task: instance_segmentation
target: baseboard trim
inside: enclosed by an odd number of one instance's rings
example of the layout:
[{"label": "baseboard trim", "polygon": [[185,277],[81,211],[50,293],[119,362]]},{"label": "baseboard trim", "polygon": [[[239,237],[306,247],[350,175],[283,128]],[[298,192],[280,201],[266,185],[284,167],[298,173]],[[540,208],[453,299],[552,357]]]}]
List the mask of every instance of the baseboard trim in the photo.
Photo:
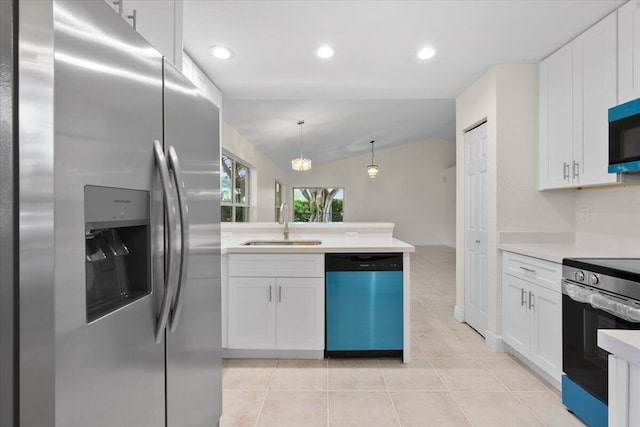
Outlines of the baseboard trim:
[{"label": "baseboard trim", "polygon": [[222,348],[222,357],[231,359],[236,358],[240,359],[245,358],[283,359],[324,359],[324,350],[261,350],[239,349]]},{"label": "baseboard trim", "polygon": [[464,313],[462,309],[460,307],[456,306],[455,305],[454,312],[454,318],[460,323],[464,323]]},{"label": "baseboard trim", "polygon": [[489,349],[495,353],[501,353],[508,352],[508,348],[504,342],[502,336],[494,335],[491,331],[487,330],[485,332],[485,343]]}]

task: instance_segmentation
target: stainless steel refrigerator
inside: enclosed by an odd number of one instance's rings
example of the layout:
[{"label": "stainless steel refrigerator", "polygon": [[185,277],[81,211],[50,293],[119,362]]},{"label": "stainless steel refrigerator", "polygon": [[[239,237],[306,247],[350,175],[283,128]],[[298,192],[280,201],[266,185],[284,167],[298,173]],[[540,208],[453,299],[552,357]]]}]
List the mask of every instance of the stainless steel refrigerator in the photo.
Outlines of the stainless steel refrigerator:
[{"label": "stainless steel refrigerator", "polygon": [[0,6],[0,86],[1,100],[0,221],[0,424],[30,426],[216,426],[221,414],[219,167],[220,110],[101,0],[1,1]]}]

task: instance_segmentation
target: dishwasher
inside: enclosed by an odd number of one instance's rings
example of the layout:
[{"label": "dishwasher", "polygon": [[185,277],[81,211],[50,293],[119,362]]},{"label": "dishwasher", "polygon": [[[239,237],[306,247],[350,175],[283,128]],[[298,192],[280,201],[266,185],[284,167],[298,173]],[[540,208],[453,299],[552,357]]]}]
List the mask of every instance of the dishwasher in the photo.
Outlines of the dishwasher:
[{"label": "dishwasher", "polygon": [[403,266],[401,253],[377,253],[361,254],[325,254],[326,300],[325,357],[389,357],[402,356],[403,342]]}]

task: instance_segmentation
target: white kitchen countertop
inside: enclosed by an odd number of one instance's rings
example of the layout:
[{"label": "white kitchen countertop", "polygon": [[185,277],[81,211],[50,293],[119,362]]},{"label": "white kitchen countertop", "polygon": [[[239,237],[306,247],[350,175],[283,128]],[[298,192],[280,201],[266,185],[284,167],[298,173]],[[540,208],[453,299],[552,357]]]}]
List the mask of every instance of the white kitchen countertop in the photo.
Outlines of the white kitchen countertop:
[{"label": "white kitchen countertop", "polygon": [[252,240],[282,240],[282,235],[245,235],[240,237],[223,237],[221,244],[222,254],[229,253],[327,253],[334,252],[338,253],[359,252],[415,252],[415,247],[403,241],[390,237],[353,237],[322,235],[297,235],[289,240],[321,240],[321,245],[301,246],[286,246],[272,245],[246,246],[242,244]]},{"label": "white kitchen countertop", "polygon": [[601,329],[598,332],[598,346],[603,349],[640,368],[640,330],[623,330],[617,329],[613,330]]},{"label": "white kitchen countertop", "polygon": [[325,253],[336,252],[340,253],[359,252],[415,252],[415,247],[393,237],[394,223],[354,223],[289,223],[290,240],[316,240],[321,241],[321,245],[297,246],[274,245],[244,246],[247,241],[279,241],[283,240],[284,225],[275,223],[224,223],[221,227],[221,244],[222,254],[229,253]]},{"label": "white kitchen countertop", "polygon": [[604,258],[619,257],[623,258],[636,257],[640,257],[640,251],[635,253],[631,253],[627,250],[619,249],[608,247],[592,247],[582,246],[571,243],[503,243],[498,245],[498,249],[546,260],[557,263],[562,263],[562,258],[587,258],[600,257]]}]

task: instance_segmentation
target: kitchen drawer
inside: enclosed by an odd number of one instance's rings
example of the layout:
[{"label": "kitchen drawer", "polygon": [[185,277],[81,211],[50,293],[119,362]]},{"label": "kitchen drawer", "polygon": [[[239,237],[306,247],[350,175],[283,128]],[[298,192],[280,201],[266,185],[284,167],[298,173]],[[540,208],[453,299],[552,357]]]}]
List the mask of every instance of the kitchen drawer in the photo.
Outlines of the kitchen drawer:
[{"label": "kitchen drawer", "polygon": [[230,254],[228,262],[228,275],[231,277],[315,277],[324,278],[324,254]]},{"label": "kitchen drawer", "polygon": [[561,292],[561,283],[562,265],[548,261],[504,251],[503,254],[503,260],[502,268],[503,272],[513,276],[539,285],[555,292]]}]

